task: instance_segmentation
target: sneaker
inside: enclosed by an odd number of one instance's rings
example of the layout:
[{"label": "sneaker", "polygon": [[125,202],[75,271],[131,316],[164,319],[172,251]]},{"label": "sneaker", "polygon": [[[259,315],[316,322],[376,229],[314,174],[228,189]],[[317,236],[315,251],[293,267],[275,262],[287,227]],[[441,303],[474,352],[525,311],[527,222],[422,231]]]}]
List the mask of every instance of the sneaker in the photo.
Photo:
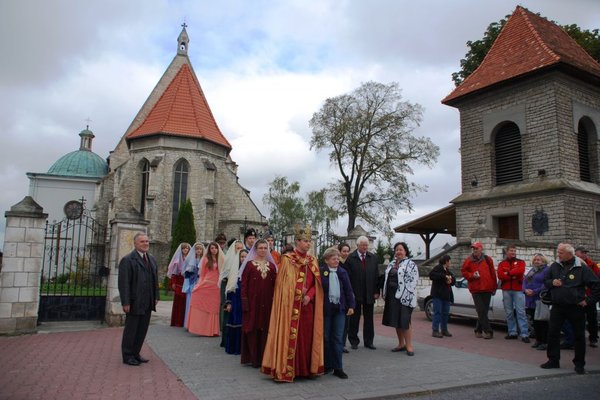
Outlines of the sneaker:
[{"label": "sneaker", "polygon": [[453,335],[448,331],[443,331],[442,334],[443,336],[448,337],[452,337]]},{"label": "sneaker", "polygon": [[432,333],[432,337],[439,338],[443,338],[443,334],[441,332],[437,331],[433,331]]},{"label": "sneaker", "polygon": [[508,334],[510,335],[505,336],[505,339],[508,340],[515,340],[519,337],[516,335]]},{"label": "sneaker", "polygon": [[493,334],[489,332],[485,332],[483,335],[483,338],[486,339],[491,339],[493,338]]},{"label": "sneaker", "polygon": [[525,337],[521,337],[521,341],[525,343],[530,343],[530,341],[529,337],[523,336]]},{"label": "sneaker", "polygon": [[585,374],[585,370],[584,367],[580,366],[575,366],[574,369],[576,373],[582,375],[580,374]]},{"label": "sneaker", "polygon": [[475,337],[478,338],[482,338],[483,336],[482,332],[477,332],[476,330],[475,335]]},{"label": "sneaker", "polygon": [[545,363],[544,363],[539,366],[543,369],[551,369],[560,368],[559,363],[554,361],[550,361],[550,360]]}]

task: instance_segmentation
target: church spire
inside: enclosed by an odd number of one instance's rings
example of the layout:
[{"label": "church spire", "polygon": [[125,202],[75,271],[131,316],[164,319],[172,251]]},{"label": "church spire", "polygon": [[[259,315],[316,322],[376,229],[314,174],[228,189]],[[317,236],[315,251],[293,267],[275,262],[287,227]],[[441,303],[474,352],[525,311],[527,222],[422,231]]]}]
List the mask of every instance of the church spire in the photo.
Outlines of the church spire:
[{"label": "church spire", "polygon": [[177,54],[180,55],[187,55],[187,52],[189,43],[189,39],[188,35],[186,31],[187,24],[185,22],[180,26],[182,26],[182,30],[178,37],[177,42],[178,40],[178,45]]},{"label": "church spire", "polygon": [[78,150],[88,151],[92,151],[92,141],[95,136],[91,130],[89,130],[89,125],[87,125],[85,129],[80,132],[79,135],[81,139],[80,142],[80,149]]}]

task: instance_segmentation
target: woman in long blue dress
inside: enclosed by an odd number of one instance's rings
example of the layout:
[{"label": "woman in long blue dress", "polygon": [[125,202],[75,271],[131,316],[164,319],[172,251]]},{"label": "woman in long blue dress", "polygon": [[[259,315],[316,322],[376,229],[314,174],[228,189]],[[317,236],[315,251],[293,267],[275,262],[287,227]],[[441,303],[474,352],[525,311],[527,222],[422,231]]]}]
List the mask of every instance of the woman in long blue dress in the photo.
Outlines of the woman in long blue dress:
[{"label": "woman in long blue dress", "polygon": [[[238,275],[239,269],[248,253],[246,249],[242,249],[234,252],[231,258],[237,268],[231,268],[226,289],[226,309],[228,312],[228,320],[226,324],[227,335],[225,345],[225,351],[229,354],[239,355],[241,352],[241,339],[242,317],[241,293]],[[237,245],[237,242],[232,245]]]}]

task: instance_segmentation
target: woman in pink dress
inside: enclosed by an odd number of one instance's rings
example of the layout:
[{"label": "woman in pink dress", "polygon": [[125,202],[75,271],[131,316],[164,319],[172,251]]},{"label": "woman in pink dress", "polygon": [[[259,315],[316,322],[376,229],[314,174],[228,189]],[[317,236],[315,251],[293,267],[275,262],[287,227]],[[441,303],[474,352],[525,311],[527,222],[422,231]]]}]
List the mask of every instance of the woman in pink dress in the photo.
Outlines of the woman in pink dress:
[{"label": "woman in pink dress", "polygon": [[220,330],[219,314],[220,308],[220,292],[219,269],[223,267],[224,257],[220,246],[215,242],[211,242],[200,263],[200,279],[192,291],[188,321],[188,331],[194,334],[204,336],[219,336]]}]

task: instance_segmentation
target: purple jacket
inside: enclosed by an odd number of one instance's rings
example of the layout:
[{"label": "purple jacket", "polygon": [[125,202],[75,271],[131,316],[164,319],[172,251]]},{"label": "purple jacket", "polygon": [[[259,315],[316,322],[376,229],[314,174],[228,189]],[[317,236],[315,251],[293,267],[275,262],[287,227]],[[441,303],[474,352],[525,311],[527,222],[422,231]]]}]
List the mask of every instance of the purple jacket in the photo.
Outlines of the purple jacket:
[{"label": "purple jacket", "polygon": [[329,267],[325,265],[321,267],[321,279],[324,295],[324,315],[329,315],[336,312],[346,313],[349,308],[355,308],[355,300],[354,295],[348,274],[346,270],[341,268],[341,263],[337,270],[338,279],[340,283],[340,303],[337,305],[329,303]]},{"label": "purple jacket", "polygon": [[543,265],[538,271],[535,267],[531,267],[528,273],[524,276],[523,281],[523,293],[527,289],[533,290],[534,294],[533,296],[526,296],[526,308],[535,308],[536,302],[539,298],[539,293],[544,287],[544,281],[545,273],[548,267],[547,265]]}]

